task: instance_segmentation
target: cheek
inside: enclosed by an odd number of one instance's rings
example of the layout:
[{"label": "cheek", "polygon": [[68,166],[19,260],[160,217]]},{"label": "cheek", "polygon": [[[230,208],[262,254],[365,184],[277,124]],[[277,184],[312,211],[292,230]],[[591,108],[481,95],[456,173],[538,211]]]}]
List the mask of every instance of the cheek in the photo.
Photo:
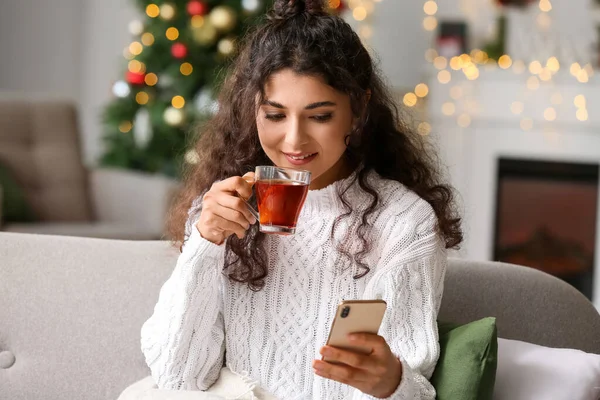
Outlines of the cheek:
[{"label": "cheek", "polygon": [[275,151],[279,140],[275,132],[271,132],[263,126],[257,125],[258,135],[260,143],[264,151],[267,153],[271,151]]}]

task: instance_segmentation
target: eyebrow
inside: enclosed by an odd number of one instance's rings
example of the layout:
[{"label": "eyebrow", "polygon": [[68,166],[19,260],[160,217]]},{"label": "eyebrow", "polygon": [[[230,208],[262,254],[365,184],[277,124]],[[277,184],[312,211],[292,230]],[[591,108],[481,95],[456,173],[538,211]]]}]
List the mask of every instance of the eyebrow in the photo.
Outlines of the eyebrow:
[{"label": "eyebrow", "polygon": [[[333,106],[337,105],[333,102],[329,101],[321,101],[323,102],[318,102],[310,104],[305,107],[306,110],[311,110],[322,107],[329,106]],[[279,103],[272,101],[268,100],[264,100],[263,104],[271,106],[275,108],[283,109],[287,108],[285,106]]]}]

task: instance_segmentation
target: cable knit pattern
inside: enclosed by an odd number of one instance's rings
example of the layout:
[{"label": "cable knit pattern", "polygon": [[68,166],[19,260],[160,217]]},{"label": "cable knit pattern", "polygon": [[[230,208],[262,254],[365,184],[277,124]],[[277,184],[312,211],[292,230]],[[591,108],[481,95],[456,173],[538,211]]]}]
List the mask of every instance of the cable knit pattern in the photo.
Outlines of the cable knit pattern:
[{"label": "cable knit pattern", "polygon": [[[436,319],[441,300],[446,264],[445,244],[437,232],[436,217],[430,205],[398,182],[384,180],[373,173],[368,179],[380,195],[382,206],[372,219],[373,227],[369,234],[374,245],[365,260],[371,271],[358,281],[352,278],[361,269],[349,259],[340,255],[330,236],[334,221],[343,211],[343,206],[337,195],[337,186],[347,181],[339,181],[319,191],[310,191],[299,219],[297,233],[291,237],[269,235],[266,241],[269,271],[264,290],[253,292],[245,285],[229,281],[222,272],[225,247],[213,245],[202,238],[193,224],[198,218],[198,212],[191,212],[188,224],[188,238],[173,273],[161,290],[153,315],[142,327],[142,349],[155,380],[160,388],[171,389],[205,390],[216,380],[226,353],[226,364],[233,372],[245,372],[262,387],[282,399],[344,399],[365,400],[373,398],[351,387],[313,375],[312,360],[320,357],[319,350],[326,342],[337,304],[344,299],[384,299],[388,306],[380,332],[403,364],[403,377],[391,400],[435,399],[435,391],[428,381],[433,372],[439,353]],[[354,213],[337,226],[334,235],[336,239],[344,238],[347,231],[353,231],[360,223],[361,210],[369,205],[369,197],[355,183],[348,193]],[[351,251],[360,249],[360,241],[352,235],[344,244]]]}]

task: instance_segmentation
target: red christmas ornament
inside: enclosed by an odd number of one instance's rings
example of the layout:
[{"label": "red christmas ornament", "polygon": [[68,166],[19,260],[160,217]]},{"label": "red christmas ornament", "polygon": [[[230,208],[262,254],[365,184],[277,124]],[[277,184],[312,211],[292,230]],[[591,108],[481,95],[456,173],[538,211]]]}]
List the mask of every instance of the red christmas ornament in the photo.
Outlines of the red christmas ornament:
[{"label": "red christmas ornament", "polygon": [[188,2],[187,7],[187,11],[190,15],[194,16],[199,15],[204,15],[207,13],[208,9],[207,5],[204,3],[200,1],[196,0],[193,0]]},{"label": "red christmas ornament", "polygon": [[186,57],[188,52],[187,48],[184,44],[180,43],[174,43],[171,48],[171,52],[173,56],[174,57],[178,59],[182,59]]},{"label": "red christmas ornament", "polygon": [[134,85],[143,85],[145,80],[145,74],[143,73],[134,72],[128,71],[126,74],[126,81],[131,84]]}]

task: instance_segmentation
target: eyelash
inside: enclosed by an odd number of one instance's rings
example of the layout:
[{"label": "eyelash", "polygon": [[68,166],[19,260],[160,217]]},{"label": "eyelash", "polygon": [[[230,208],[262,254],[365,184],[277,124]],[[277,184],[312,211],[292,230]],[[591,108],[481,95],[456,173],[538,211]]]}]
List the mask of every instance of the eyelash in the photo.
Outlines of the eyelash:
[{"label": "eyelash", "polygon": [[[320,115],[316,115],[311,117],[309,117],[319,123],[323,123],[327,122],[332,119],[333,115],[334,114],[330,113],[328,114]],[[266,119],[274,122],[278,122],[284,119],[286,115],[282,114],[265,114]]]}]

